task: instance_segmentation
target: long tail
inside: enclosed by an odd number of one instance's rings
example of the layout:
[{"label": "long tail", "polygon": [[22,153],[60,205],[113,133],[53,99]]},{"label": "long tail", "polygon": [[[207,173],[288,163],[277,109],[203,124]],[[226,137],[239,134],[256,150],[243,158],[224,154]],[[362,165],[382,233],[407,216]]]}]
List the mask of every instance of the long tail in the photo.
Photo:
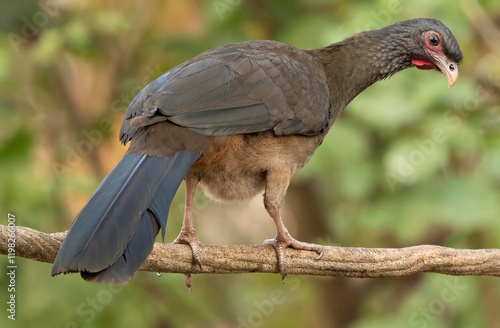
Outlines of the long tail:
[{"label": "long tail", "polygon": [[200,154],[181,150],[173,156],[158,158],[135,154],[126,154],[102,182],[78,215],[63,242],[55,259],[52,270],[52,276],[62,273],[79,272],[85,280],[105,283],[122,284],[129,280],[151,252],[156,236],[161,229],[164,234],[170,204],[180,184],[191,166]]}]

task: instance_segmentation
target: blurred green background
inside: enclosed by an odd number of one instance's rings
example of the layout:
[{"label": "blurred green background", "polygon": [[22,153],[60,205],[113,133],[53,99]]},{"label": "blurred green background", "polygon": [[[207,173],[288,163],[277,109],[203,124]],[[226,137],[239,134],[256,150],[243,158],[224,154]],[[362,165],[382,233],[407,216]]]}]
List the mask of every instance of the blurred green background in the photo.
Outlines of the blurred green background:
[{"label": "blurred green background", "polygon": [[[332,245],[371,247],[402,247],[423,244],[434,244],[460,248],[500,248],[500,1],[412,1],[386,0],[366,1],[247,0],[181,1],[100,1],[42,0],[38,1],[3,1],[0,5],[0,109],[2,117],[0,135],[0,184],[1,224],[7,224],[7,213],[15,213],[18,224],[46,232],[66,231],[80,209],[106,173],[117,163],[126,149],[117,142],[119,125],[128,103],[148,83],[172,67],[208,49],[249,39],[274,39],[302,48],[314,48],[333,43],[362,30],[379,28],[408,18],[431,17],[440,19],[453,31],[465,55],[457,85],[449,90],[442,74],[409,69],[368,89],[350,104],[308,165],[294,178],[286,200],[285,221],[294,236],[301,240]],[[134,282],[119,288],[85,283],[77,274],[50,278],[51,265],[17,258],[17,327],[364,327],[500,327],[500,280],[489,277],[453,277],[436,274],[422,274],[400,279],[350,279],[289,276],[284,286],[278,275],[260,274],[193,276],[193,295],[188,294],[182,275],[137,272]],[[263,207],[261,198],[234,204],[213,204],[200,193],[196,197],[195,224],[201,242],[215,244],[256,244],[274,236],[274,226]],[[171,207],[166,242],[171,242],[180,230],[184,198],[182,186]],[[5,265],[1,266],[2,305],[6,303]],[[0,327],[14,326],[2,308]]]}]

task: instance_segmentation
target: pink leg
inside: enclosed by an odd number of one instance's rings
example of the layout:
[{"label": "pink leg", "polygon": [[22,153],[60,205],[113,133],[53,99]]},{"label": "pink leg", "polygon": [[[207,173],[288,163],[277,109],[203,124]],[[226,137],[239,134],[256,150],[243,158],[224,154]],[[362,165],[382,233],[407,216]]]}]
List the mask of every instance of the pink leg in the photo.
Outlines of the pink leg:
[{"label": "pink leg", "polygon": [[201,261],[201,253],[200,244],[193,226],[192,217],[192,209],[193,199],[198,181],[197,177],[194,176],[188,173],[185,178],[185,187],[186,191],[185,208],[183,224],[180,232],[178,236],[173,243],[183,244],[187,244],[191,247],[194,261],[199,265],[200,269],[202,268]]},{"label": "pink leg", "polygon": [[321,258],[323,254],[323,247],[320,245],[312,244],[298,241],[290,235],[281,218],[280,212],[289,183],[291,177],[290,173],[284,169],[277,172],[269,172],[267,179],[266,189],[264,197],[264,204],[267,211],[274,221],[277,232],[275,239],[264,240],[264,244],[272,244],[275,248],[277,253],[279,270],[282,277],[283,283],[286,276],[286,261],[285,250],[288,246],[296,249],[314,251],[318,253],[319,255],[317,259]]}]

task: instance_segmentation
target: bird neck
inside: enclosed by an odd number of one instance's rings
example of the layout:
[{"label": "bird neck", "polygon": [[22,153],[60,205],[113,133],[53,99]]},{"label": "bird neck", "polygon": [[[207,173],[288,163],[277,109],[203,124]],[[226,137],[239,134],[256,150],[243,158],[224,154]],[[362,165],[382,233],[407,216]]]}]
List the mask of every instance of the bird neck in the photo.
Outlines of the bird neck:
[{"label": "bird neck", "polygon": [[332,106],[332,112],[330,126],[343,109],[360,93],[375,82],[386,78],[402,70],[411,66],[411,54],[409,54],[405,43],[409,36],[402,30],[394,31],[394,26],[390,26],[393,30],[384,29],[359,33],[352,36],[340,42],[318,49],[307,51],[323,65],[330,90],[330,99]]}]

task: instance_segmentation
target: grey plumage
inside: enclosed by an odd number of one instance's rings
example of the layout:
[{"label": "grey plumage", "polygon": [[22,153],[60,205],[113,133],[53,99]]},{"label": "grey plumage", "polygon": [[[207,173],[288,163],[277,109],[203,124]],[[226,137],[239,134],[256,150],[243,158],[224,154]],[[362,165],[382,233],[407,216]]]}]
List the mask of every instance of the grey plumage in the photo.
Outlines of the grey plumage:
[{"label": "grey plumage", "polygon": [[200,154],[182,151],[171,157],[157,158],[134,154],[126,154],[102,182],[78,215],[63,242],[54,262],[52,275],[73,272],[82,272],[82,276],[90,281],[113,283],[123,283],[130,279],[151,251],[156,236],[160,226],[164,234],[170,203],[177,189],[190,167]]},{"label": "grey plumage", "polygon": [[[288,135],[297,134],[312,135],[317,134],[325,127],[328,120],[330,106],[326,84],[326,78],[319,64],[309,55],[289,45],[274,41],[249,41],[214,49],[201,54],[191,60],[172,69],[146,87],[133,101],[124,116],[130,118],[147,114],[151,108],[157,108],[158,114],[165,115],[170,121],[202,134],[215,136],[257,132],[272,130],[278,135]],[[122,142],[127,142],[134,133],[134,129],[127,120],[123,121],[120,133]]]},{"label": "grey plumage", "polygon": [[[195,260],[201,265],[199,245],[192,223],[192,200],[196,186],[199,182],[211,198],[222,200],[246,199],[264,191],[264,205],[276,224],[277,236],[272,242],[276,249],[281,275],[285,276],[284,250],[287,246],[321,253],[321,246],[300,242],[292,238],[282,222],[280,211],[291,178],[310,158],[347,104],[370,85],[408,67],[421,65],[422,69],[435,68],[441,70],[452,86],[458,76],[456,66],[462,59],[462,53],[453,35],[441,22],[431,19],[417,19],[398,23],[378,30],[359,33],[345,40],[319,49],[303,50],[275,41],[249,41],[209,50],[173,68],[145,87],[133,100],[126,111],[120,131],[120,141],[124,144],[131,142],[127,154],[103,181],[77,217],[63,243],[54,263],[52,274],[80,272],[85,279],[96,282],[123,283],[130,279],[151,251],[155,237],[160,229],[164,234],[170,203],[181,181],[186,179],[186,211],[181,232],[176,242],[189,243]],[[443,38],[439,48],[428,45],[427,33],[437,33]]]}]

